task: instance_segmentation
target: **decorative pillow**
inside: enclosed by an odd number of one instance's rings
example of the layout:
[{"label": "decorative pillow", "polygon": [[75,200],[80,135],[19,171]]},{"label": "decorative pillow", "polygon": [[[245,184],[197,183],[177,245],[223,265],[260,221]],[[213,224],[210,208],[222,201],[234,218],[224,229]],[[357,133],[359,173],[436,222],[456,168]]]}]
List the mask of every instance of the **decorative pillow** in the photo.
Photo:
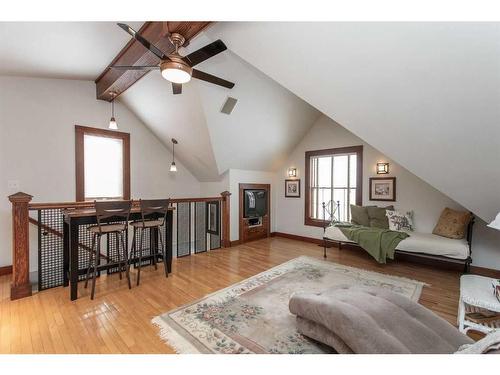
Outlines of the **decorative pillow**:
[{"label": "decorative pillow", "polygon": [[433,231],[433,234],[449,238],[456,239],[462,239],[465,237],[467,225],[468,225],[472,217],[470,213],[466,212],[462,212],[453,210],[449,208],[445,208],[442,213]]},{"label": "decorative pillow", "polygon": [[367,211],[369,219],[369,226],[379,228],[385,229],[389,229],[389,225],[386,213],[387,210],[394,210],[393,205],[385,207],[378,207],[374,206],[367,207]]},{"label": "decorative pillow", "polygon": [[404,213],[392,210],[387,210],[386,215],[388,219],[389,225],[389,229],[395,231],[413,231],[413,212],[411,211]]},{"label": "decorative pillow", "polygon": [[351,223],[354,224],[368,227],[369,226],[370,226],[368,213],[367,211],[367,207],[354,205],[350,204],[351,214]]}]

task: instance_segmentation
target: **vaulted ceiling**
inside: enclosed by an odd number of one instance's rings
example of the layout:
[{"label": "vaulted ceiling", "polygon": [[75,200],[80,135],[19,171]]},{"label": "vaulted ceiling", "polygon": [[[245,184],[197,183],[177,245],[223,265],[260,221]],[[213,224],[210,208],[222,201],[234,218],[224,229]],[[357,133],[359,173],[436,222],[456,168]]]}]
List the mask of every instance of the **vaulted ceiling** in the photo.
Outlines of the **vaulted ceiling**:
[{"label": "vaulted ceiling", "polygon": [[[179,142],[176,152],[183,162],[200,181],[213,181],[230,168],[274,171],[286,157],[293,147],[302,139],[319,115],[318,111],[275,82],[231,52],[226,51],[198,65],[199,69],[236,83],[235,87],[231,90],[197,80],[185,84],[181,95],[172,95],[170,83],[161,78],[160,72],[153,72],[138,82],[121,96],[121,100],[149,126],[166,145],[170,148],[170,138],[175,137]],[[214,41],[202,33],[182,52],[186,54]],[[230,116],[219,112],[229,95],[239,100]]]},{"label": "vaulted ceiling", "polygon": [[219,23],[209,30],[207,34],[223,38],[232,51],[276,81],[406,168],[485,220],[491,220],[500,209],[500,170],[498,166],[500,152],[500,23],[268,23]]},{"label": "vaulted ceiling", "polygon": [[[237,83],[234,89],[229,90],[194,79],[184,86],[182,95],[172,95],[171,84],[162,78],[158,71],[152,71],[142,78],[117,99],[134,112],[167,147],[171,148],[170,138],[177,138],[176,155],[200,181],[216,181],[229,168],[274,171],[310,128],[320,113],[308,104],[233,53],[228,50],[198,65],[199,69]],[[94,80],[129,40],[130,36],[111,22],[81,22],[77,23],[0,23],[0,74],[72,79]],[[181,53],[187,54],[217,39],[202,31]],[[219,112],[228,95],[239,100],[230,116]],[[128,23],[138,31],[142,23]]]},{"label": "vaulted ceiling", "polygon": [[[184,54],[221,37],[230,50],[200,64],[203,70],[235,82],[235,89],[229,90],[193,80],[185,86],[182,95],[172,96],[170,84],[156,72],[149,73],[118,99],[127,106],[169,147],[172,136],[180,141],[175,153],[201,181],[212,181],[229,168],[273,170],[309,129],[321,111],[444,193],[486,220],[490,220],[500,209],[500,171],[498,164],[500,149],[500,25],[495,23],[217,23],[195,38]],[[111,22],[97,23],[0,23],[0,74],[93,80],[129,40],[129,36]],[[218,112],[228,95],[238,98],[238,103],[230,116]],[[129,23],[138,30],[142,23]]]}]

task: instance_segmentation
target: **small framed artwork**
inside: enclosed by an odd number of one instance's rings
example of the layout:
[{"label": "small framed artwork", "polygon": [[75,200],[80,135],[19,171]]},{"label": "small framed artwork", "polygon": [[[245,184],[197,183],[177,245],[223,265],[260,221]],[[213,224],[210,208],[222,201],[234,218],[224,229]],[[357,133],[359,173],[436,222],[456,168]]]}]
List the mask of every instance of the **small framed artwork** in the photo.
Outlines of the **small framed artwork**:
[{"label": "small framed artwork", "polygon": [[396,201],[396,177],[371,177],[369,180],[369,200],[376,201]]},{"label": "small framed artwork", "polygon": [[300,179],[289,179],[285,180],[285,197],[296,198],[300,198]]}]

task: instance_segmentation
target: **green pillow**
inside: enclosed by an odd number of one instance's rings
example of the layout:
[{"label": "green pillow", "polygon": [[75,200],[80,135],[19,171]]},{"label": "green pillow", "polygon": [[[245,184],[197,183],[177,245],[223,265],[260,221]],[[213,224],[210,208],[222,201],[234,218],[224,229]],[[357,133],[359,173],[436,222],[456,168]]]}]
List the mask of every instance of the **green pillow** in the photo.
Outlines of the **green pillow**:
[{"label": "green pillow", "polygon": [[367,207],[367,214],[369,218],[369,226],[379,228],[385,229],[389,229],[388,219],[386,215],[386,210],[394,210],[394,207],[392,206],[382,207],[371,206]]},{"label": "green pillow", "polygon": [[369,218],[367,210],[367,207],[354,205],[350,204],[351,214],[351,223],[357,225],[365,226],[368,227],[370,223],[369,222]]}]

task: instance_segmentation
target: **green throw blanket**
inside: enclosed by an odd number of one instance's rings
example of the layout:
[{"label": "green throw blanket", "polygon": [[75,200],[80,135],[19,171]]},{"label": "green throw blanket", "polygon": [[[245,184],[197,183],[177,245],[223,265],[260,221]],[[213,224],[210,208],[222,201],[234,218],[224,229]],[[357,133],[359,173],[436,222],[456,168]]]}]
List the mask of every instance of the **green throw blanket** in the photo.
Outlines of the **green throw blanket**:
[{"label": "green throw blanket", "polygon": [[407,233],[378,228],[355,225],[350,226],[338,225],[339,228],[348,239],[356,243],[365,250],[380,263],[386,263],[386,258],[394,259],[394,252],[399,242],[410,236]]}]

